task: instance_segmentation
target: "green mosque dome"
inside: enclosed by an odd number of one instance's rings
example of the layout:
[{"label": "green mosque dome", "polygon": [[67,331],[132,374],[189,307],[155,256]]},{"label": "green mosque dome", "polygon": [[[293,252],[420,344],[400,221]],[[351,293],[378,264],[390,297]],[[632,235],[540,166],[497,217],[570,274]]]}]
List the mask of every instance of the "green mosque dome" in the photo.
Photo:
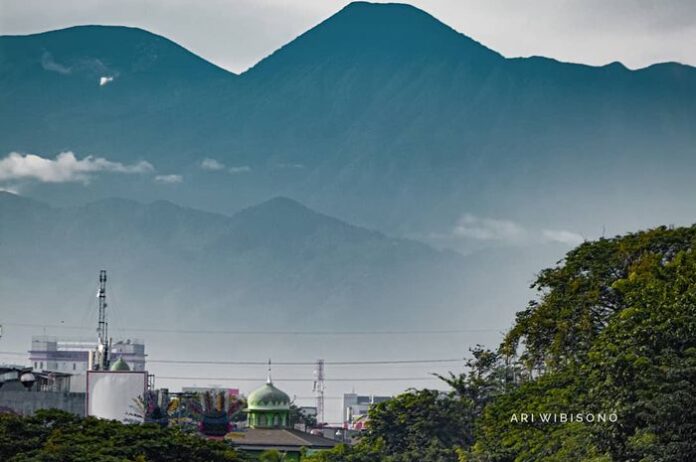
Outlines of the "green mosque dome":
[{"label": "green mosque dome", "polygon": [[289,428],[290,424],[290,411],[291,399],[287,394],[274,386],[270,374],[270,359],[269,362],[269,374],[266,384],[250,393],[247,399],[247,407],[244,411],[248,413],[247,423],[250,428]]},{"label": "green mosque dome", "polygon": [[247,400],[248,410],[288,410],[291,402],[290,397],[284,392],[274,386],[272,382],[268,381],[265,385],[251,392]]},{"label": "green mosque dome", "polygon": [[111,371],[130,371],[130,367],[128,365],[123,359],[122,357],[119,357],[117,361],[111,365],[110,370]]}]

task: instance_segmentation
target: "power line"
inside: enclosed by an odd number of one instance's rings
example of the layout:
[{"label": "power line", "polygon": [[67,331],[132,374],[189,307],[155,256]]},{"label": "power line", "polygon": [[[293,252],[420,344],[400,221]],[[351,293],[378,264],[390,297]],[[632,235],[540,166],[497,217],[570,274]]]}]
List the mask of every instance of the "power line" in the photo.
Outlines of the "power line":
[{"label": "power line", "polygon": [[[438,358],[434,359],[413,359],[391,360],[364,360],[342,361],[325,361],[325,365],[338,366],[386,365],[430,364],[447,363],[456,363],[464,361],[464,358]],[[147,359],[146,363],[171,364],[189,364],[212,365],[260,366],[266,366],[268,361],[240,361],[218,360],[185,360],[163,359]],[[305,366],[316,365],[316,361],[276,361],[273,365],[288,366]],[[26,356],[28,352],[0,351],[1,355]]]},{"label": "power line", "polygon": [[[464,358],[447,358],[445,359],[424,359],[402,360],[385,360],[325,361],[325,364],[334,366],[373,365],[425,364],[462,362]],[[258,361],[226,361],[204,360],[180,360],[148,359],[147,363],[180,364],[195,364],[220,365],[266,366],[268,362]],[[273,365],[292,366],[303,366],[316,365],[316,362],[304,361],[289,362],[277,361]]]},{"label": "power line", "polygon": [[[344,378],[324,379],[328,382],[373,382],[396,381],[417,381],[440,380],[437,376],[429,377],[417,376],[419,377],[400,377],[350,378]],[[266,379],[255,377],[256,378],[244,377],[225,377],[181,376],[162,376],[158,375],[157,379],[180,380],[194,380],[217,381],[254,382],[262,382]],[[274,379],[278,382],[313,382],[315,379],[287,378]]]},{"label": "power line", "polygon": [[[375,331],[363,330],[351,330],[347,331],[333,330],[247,330],[216,330],[194,329],[169,329],[126,327],[117,328],[111,327],[113,331],[126,332],[159,333],[193,335],[268,335],[277,336],[281,335],[294,336],[367,336],[426,335],[456,335],[480,332],[500,332],[506,330],[498,328],[437,329],[395,330],[379,330]],[[8,326],[34,328],[50,328],[93,331],[90,327],[61,324],[12,323],[4,323]]]}]

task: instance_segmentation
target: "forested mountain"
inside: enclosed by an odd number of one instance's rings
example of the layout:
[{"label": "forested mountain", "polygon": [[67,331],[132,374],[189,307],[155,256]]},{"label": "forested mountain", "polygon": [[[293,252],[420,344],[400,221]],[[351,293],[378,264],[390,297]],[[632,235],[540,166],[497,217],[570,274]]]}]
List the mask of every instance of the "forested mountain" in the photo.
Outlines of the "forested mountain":
[{"label": "forested mountain", "polygon": [[[163,38],[141,30],[118,27],[79,27],[29,36],[0,38],[0,153],[31,152],[48,158],[68,149],[80,157],[93,154],[118,162],[149,161],[160,174],[180,174],[182,182],[166,187],[138,176],[92,182],[87,190],[95,197],[122,196],[140,200],[164,198],[199,208],[230,213],[278,195],[288,196],[348,221],[394,234],[427,237],[449,233],[463,214],[486,215],[596,235],[604,224],[611,231],[680,220],[681,215],[695,213],[688,173],[693,170],[696,115],[696,70],[673,62],[632,71],[617,63],[599,67],[563,63],[544,58],[507,59],[424,13],[407,5],[355,2],[239,75],[223,71]],[[71,204],[86,190],[83,185],[33,184],[28,190],[35,196]],[[205,158],[217,160],[220,169],[200,169]],[[647,207],[653,211],[650,224],[636,214]]]}]

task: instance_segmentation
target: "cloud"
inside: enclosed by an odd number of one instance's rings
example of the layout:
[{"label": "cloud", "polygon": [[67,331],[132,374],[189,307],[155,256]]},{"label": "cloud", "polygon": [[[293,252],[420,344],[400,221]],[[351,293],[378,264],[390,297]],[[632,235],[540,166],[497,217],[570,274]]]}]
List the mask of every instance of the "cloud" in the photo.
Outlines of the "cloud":
[{"label": "cloud", "polygon": [[167,184],[175,184],[180,183],[184,180],[183,179],[182,175],[176,174],[170,174],[166,175],[158,175],[154,177],[154,181],[158,183]]},{"label": "cloud", "polygon": [[231,167],[228,169],[229,173],[233,174],[246,173],[251,172],[251,167],[247,166],[239,166],[237,167]]},{"label": "cloud", "polygon": [[11,186],[3,186],[5,187],[0,186],[0,192],[4,192],[13,194],[18,195],[20,194],[20,192],[18,188]]},{"label": "cloud", "polygon": [[584,237],[574,232],[563,230],[557,230],[543,229],[542,232],[542,236],[548,241],[557,242],[570,245],[578,245],[585,241]]},{"label": "cloud", "polygon": [[579,234],[568,230],[548,229],[537,230],[528,228],[512,220],[479,217],[471,214],[464,214],[453,230],[452,235],[457,238],[465,238],[486,241],[497,241],[512,244],[559,243],[575,246],[586,240]]},{"label": "cloud", "polygon": [[59,153],[55,159],[46,158],[33,154],[21,154],[14,151],[0,161],[0,181],[35,180],[46,183],[89,182],[92,175],[103,172],[127,174],[140,174],[155,171],[150,163],[143,161],[128,165],[98,157],[88,156],[78,160],[72,151]]},{"label": "cloud", "polygon": [[217,171],[225,169],[225,165],[215,159],[210,158],[206,158],[201,161],[200,165],[200,169],[212,171]]},{"label": "cloud", "polygon": [[72,70],[71,67],[65,66],[55,61],[52,56],[49,52],[44,52],[41,59],[41,65],[44,70],[55,72],[64,75],[70,74]]},{"label": "cloud", "polygon": [[527,231],[520,225],[512,221],[478,217],[470,214],[465,214],[459,221],[453,232],[456,237],[471,238],[481,240],[521,241],[526,239],[527,235]]},{"label": "cloud", "polygon": [[214,171],[219,171],[227,169],[230,174],[236,174],[247,173],[252,171],[251,167],[245,165],[243,166],[234,166],[227,168],[227,166],[221,162],[215,159],[210,158],[206,158],[201,161],[200,166],[201,170]]},{"label": "cloud", "polygon": [[99,81],[99,85],[101,86],[105,86],[106,85],[114,80],[114,77],[112,76],[102,76]]},{"label": "cloud", "polygon": [[297,163],[279,163],[274,165],[274,167],[278,169],[304,169],[307,167],[303,164]]}]

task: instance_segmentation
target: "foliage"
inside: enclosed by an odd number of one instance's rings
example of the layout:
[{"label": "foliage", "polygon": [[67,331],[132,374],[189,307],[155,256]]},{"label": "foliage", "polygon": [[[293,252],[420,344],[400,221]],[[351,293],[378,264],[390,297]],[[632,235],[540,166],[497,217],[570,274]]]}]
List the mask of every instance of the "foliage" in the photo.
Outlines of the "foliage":
[{"label": "foliage", "polygon": [[164,428],[153,424],[133,425],[92,418],[80,418],[61,411],[38,411],[34,417],[0,415],[0,460],[10,462],[103,462],[146,461],[169,462],[230,462],[243,460],[236,452],[223,443],[210,441],[172,428]]},{"label": "foliage", "polygon": [[529,368],[562,367],[567,361],[581,361],[591,347],[592,343],[614,315],[626,307],[624,292],[616,290],[615,283],[626,278],[649,257],[659,259],[661,265],[672,260],[679,252],[692,249],[696,238],[696,227],[672,229],[661,227],[655,229],[614,238],[584,243],[567,254],[562,264],[542,271],[533,285],[541,294],[541,300],[531,302],[527,309],[517,314],[516,322],[503,343],[503,348],[510,354],[514,353],[522,341],[525,350],[521,357]]},{"label": "foliage", "polygon": [[[385,461],[460,462],[582,461],[589,462],[634,461],[696,461],[696,227],[674,229],[662,228],[586,243],[571,251],[556,267],[542,271],[534,285],[541,294],[518,317],[497,352],[476,348],[467,374],[442,378],[453,388],[448,394],[431,390],[412,391],[372,408],[367,433],[354,448],[341,446],[311,460],[349,462]],[[542,422],[540,415],[583,416],[583,421]],[[520,421],[517,416],[535,414],[536,421]]]},{"label": "foliage", "polygon": [[471,373],[460,376],[440,377],[452,387],[448,392],[433,390],[413,390],[376,405],[370,409],[366,430],[355,447],[339,446],[331,451],[323,452],[309,459],[315,461],[361,462],[378,460],[392,462],[459,462],[474,440],[475,417],[485,405],[497,395],[502,393],[511,385],[507,382],[504,362],[498,353],[478,347],[473,352],[474,357],[469,363]]},{"label": "foliage", "polygon": [[262,452],[259,456],[259,462],[282,462],[287,459],[285,454],[275,449],[270,449],[272,450],[267,450]]},{"label": "foliage", "polygon": [[313,428],[317,426],[317,420],[315,416],[309,415],[303,412],[299,407],[294,404],[291,404],[289,417],[291,426],[293,426],[296,424],[300,424],[307,428]]},{"label": "foliage", "polygon": [[[568,254],[564,264],[541,273],[536,285],[544,290],[543,297],[521,314],[501,348],[508,352],[522,340],[524,344],[521,360],[527,368],[541,367],[541,376],[530,375],[520,387],[488,406],[479,419],[477,442],[471,452],[484,460],[501,461],[516,460],[600,460],[673,461],[696,460],[696,316],[696,256],[693,251],[696,227],[673,229],[663,228],[584,244]],[[550,425],[525,425],[510,423],[510,415],[525,412],[616,413],[617,422]]]}]

